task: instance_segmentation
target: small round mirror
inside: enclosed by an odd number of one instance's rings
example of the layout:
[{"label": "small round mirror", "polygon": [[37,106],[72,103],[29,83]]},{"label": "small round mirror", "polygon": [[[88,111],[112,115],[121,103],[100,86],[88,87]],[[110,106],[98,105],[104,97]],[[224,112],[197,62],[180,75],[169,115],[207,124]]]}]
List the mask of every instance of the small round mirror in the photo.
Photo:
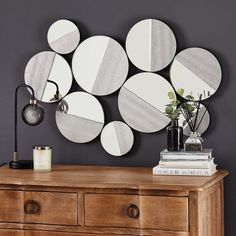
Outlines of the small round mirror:
[{"label": "small round mirror", "polygon": [[116,156],[120,156],[124,155],[129,152],[133,145],[134,139],[133,133],[129,126],[124,123],[125,122],[117,121],[113,121],[115,122],[111,122],[104,127],[101,134],[101,143],[104,149],[110,154]]},{"label": "small round mirror", "polygon": [[204,49],[200,48],[189,48],[184,50],[177,54],[171,66],[170,73],[171,81],[176,91],[184,91],[180,95],[186,99],[190,96],[192,97],[191,100],[197,101],[206,99],[213,95],[217,90],[220,84],[222,75],[221,67],[218,61],[214,55],[208,51]]},{"label": "small round mirror", "polygon": [[[191,117],[192,117],[190,121],[193,127],[195,123],[196,131],[196,132],[202,135],[208,128],[210,124],[210,114],[206,107],[202,104],[200,104],[198,113],[197,117],[197,121],[196,119],[197,109],[198,103],[196,106],[195,102],[187,102],[188,106],[189,108],[190,106]],[[180,114],[179,121],[179,125],[183,127],[183,132],[186,136],[190,136],[191,132],[190,126],[189,125],[185,118],[186,116],[187,115]],[[186,103],[182,105],[184,109],[186,107]]]},{"label": "small round mirror", "polygon": [[171,92],[175,95],[174,91],[172,87],[168,81],[159,75],[152,73],[143,72],[135,75],[128,79],[122,87],[119,94],[118,100],[119,110],[122,116],[126,123],[134,129],[146,133],[150,133],[158,131],[162,129],[167,126],[170,122],[170,118],[165,115],[165,111],[166,105],[171,102],[167,93]]},{"label": "small round mirror", "polygon": [[26,65],[25,72],[24,76],[26,84],[31,86],[34,89],[36,98],[41,101],[50,103],[58,101],[68,93],[71,87],[72,83],[72,75],[70,67],[66,60],[61,56],[51,51],[43,51],[33,56]]},{"label": "small round mirror", "polygon": [[47,37],[49,45],[54,51],[60,54],[66,54],[70,53],[75,50],[78,45],[80,41],[80,34],[79,30],[76,25],[72,22],[71,21],[62,19],[55,22],[51,25],[48,31]]},{"label": "small round mirror", "polygon": [[75,92],[66,96],[59,104],[56,113],[56,123],[59,130],[63,136],[71,141],[78,143],[85,143],[90,141],[94,139],[98,136],[102,129],[104,124],[104,113],[101,105],[97,99],[93,96],[87,93],[83,92]]},{"label": "small round mirror", "polygon": [[86,91],[92,94],[97,95],[106,95],[110,94],[114,92],[120,88],[124,82],[127,76],[128,72],[128,60],[126,54],[124,50],[118,42],[109,37],[105,36],[95,36],[89,38],[81,43],[74,53],[72,63],[72,68],[74,76],[78,84]]},{"label": "small round mirror", "polygon": [[153,72],[162,70],[170,64],[174,57],[176,52],[176,40],[173,32],[168,25],[161,21],[153,19],[147,19],[139,22],[132,27],[127,36],[126,43],[126,50],[129,58],[133,64],[141,70]]}]

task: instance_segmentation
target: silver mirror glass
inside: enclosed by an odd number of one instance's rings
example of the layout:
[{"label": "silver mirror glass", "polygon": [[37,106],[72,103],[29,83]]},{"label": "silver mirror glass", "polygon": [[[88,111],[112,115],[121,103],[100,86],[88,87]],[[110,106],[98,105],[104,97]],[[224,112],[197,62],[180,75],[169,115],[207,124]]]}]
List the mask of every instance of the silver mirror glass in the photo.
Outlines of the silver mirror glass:
[{"label": "silver mirror glass", "polygon": [[[202,135],[208,128],[210,124],[210,114],[206,107],[202,104],[201,103],[199,109],[198,113],[197,120],[196,119],[197,106],[191,106],[196,108],[193,111],[192,123],[193,125],[196,121],[196,132]],[[183,127],[183,131],[184,135],[189,136],[190,136],[191,132],[191,130],[183,114],[181,114],[179,118],[179,125]],[[191,105],[194,102],[186,102]]]},{"label": "silver mirror glass", "polygon": [[161,21],[153,19],[147,19],[139,22],[132,27],[127,36],[126,43],[126,50],[129,58],[133,64],[137,67],[142,70],[151,72],[158,71],[163,69],[170,64],[174,57],[176,52],[176,40],[173,32],[168,25]]},{"label": "silver mirror glass", "polygon": [[80,41],[80,34],[79,30],[76,25],[72,22],[71,21],[62,19],[55,22],[51,25],[48,31],[47,38],[49,46],[56,52],[60,54],[66,54],[70,53],[75,50],[78,45]]},{"label": "silver mirror glass", "polygon": [[72,83],[72,73],[69,65],[65,59],[61,56],[51,51],[43,51],[33,56],[26,65],[24,77],[25,79],[25,83],[33,88],[35,92],[35,96],[38,100],[49,103],[58,101],[68,93],[71,87]]},{"label": "silver mirror glass", "polygon": [[73,142],[80,143],[85,143],[90,141],[94,139],[98,136],[102,129],[104,124],[104,113],[101,105],[97,99],[93,96],[87,93],[83,92],[75,92],[66,96],[59,104],[56,111],[56,123],[59,130],[63,136]]},{"label": "silver mirror glass", "polygon": [[169,82],[165,79],[159,75],[152,73],[144,72],[135,75],[128,79],[122,87],[119,94],[118,101],[119,110],[122,116],[126,123],[134,129],[146,133],[150,133],[158,131],[162,129],[168,125],[170,120],[165,114],[165,110],[166,106],[170,101],[168,96],[168,92],[175,94],[173,89]]},{"label": "silver mirror glass", "polygon": [[177,92],[183,89],[184,93],[181,97],[187,98],[190,94],[193,98],[193,100],[198,101],[201,95],[201,100],[207,99],[214,94],[217,90],[220,84],[222,75],[221,67],[218,61],[214,55],[208,51],[204,49],[200,48],[189,48],[184,50],[177,54],[171,66],[170,73],[171,81],[174,87]]},{"label": "silver mirror glass", "polygon": [[81,43],[74,53],[72,63],[72,68],[74,76],[78,84],[86,91],[94,95],[106,95],[110,94],[114,92],[120,88],[124,82],[127,76],[128,72],[128,59],[126,54],[124,50],[118,42],[109,37],[105,36],[95,36],[89,38]]},{"label": "silver mirror glass", "polygon": [[104,127],[101,134],[101,143],[104,149],[110,154],[116,156],[122,156],[129,152],[132,147],[134,142],[134,138],[133,133],[129,126],[123,122],[117,121],[113,121],[115,122],[111,122]]}]

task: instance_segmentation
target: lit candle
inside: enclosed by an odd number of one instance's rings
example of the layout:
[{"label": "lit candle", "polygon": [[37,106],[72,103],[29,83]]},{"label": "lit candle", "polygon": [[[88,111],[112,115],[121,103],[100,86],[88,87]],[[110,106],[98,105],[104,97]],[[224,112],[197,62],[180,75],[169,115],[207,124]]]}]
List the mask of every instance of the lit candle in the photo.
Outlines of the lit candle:
[{"label": "lit candle", "polygon": [[51,171],[52,153],[52,147],[50,146],[34,146],[33,149],[33,157],[34,167],[34,171]]}]

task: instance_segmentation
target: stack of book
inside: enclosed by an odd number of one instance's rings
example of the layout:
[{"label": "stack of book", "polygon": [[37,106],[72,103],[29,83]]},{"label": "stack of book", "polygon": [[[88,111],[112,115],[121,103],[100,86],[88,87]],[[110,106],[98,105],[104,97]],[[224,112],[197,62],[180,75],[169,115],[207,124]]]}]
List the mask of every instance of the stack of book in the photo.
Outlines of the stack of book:
[{"label": "stack of book", "polygon": [[184,151],[174,152],[167,151],[165,148],[160,154],[160,160],[158,165],[153,168],[153,175],[188,175],[205,176],[209,176],[213,175],[216,171],[216,164],[214,163],[214,159],[212,156],[212,149],[204,149],[200,152],[188,152]]}]

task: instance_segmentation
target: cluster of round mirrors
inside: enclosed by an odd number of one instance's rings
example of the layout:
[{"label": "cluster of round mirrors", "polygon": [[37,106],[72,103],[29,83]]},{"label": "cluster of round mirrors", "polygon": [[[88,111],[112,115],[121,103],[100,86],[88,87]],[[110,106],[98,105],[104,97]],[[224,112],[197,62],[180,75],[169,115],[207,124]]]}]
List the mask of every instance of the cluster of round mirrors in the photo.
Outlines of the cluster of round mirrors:
[{"label": "cluster of round mirrors", "polygon": [[[170,103],[169,92],[176,93],[181,90],[185,92],[178,95],[186,99],[190,94],[194,101],[205,100],[212,96],[219,87],[222,74],[220,64],[214,55],[205,49],[199,48],[188,48],[176,54],[177,45],[175,35],[168,25],[161,21],[153,19],[147,19],[139,22],[130,29],[126,39],[126,50],[115,40],[107,36],[93,36],[80,43],[80,32],[77,26],[69,20],[59,20],[53,23],[48,31],[47,39],[52,51],[43,51],[33,56],[26,65],[25,72],[25,83],[33,87],[35,91],[35,95],[38,100],[49,103],[60,101],[56,111],[56,122],[59,130],[66,139],[78,143],[85,143],[94,139],[101,133],[101,144],[108,153],[115,156],[122,156],[129,152],[135,140],[131,129],[146,133],[156,132],[163,129],[170,123],[170,119],[165,115],[166,104]],[[103,96],[111,94],[119,89],[118,105],[121,116],[126,123],[119,121],[113,121],[104,126],[105,120],[103,109],[100,103],[95,96]],[[204,119],[197,131],[201,134],[207,130],[210,122],[210,115],[205,106],[201,104],[198,117]],[[134,66],[144,71],[127,79],[129,68],[129,59]],[[170,65],[170,77],[171,83],[166,79],[156,73]],[[74,77],[79,86],[86,92],[77,92],[69,93]],[[184,135],[190,135],[190,128],[182,115],[179,120],[184,129]],[[73,53],[71,67],[62,55]]]}]

